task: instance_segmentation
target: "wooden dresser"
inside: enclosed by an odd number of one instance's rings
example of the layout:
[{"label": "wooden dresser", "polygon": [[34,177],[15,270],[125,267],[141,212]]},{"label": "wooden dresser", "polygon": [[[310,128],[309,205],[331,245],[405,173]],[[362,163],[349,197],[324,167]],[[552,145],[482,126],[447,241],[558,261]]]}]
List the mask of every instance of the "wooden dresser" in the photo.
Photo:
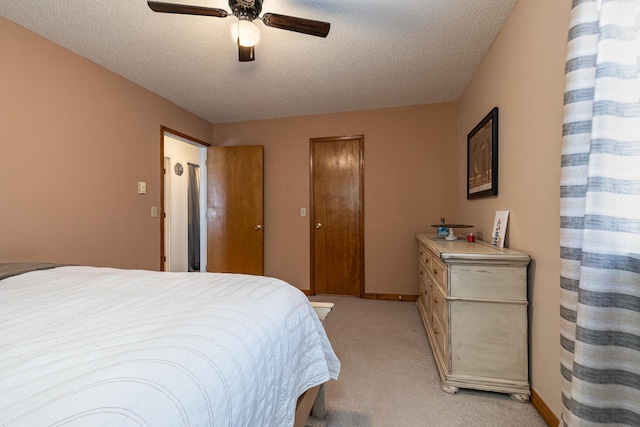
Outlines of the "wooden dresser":
[{"label": "wooden dresser", "polygon": [[442,388],[446,393],[456,394],[460,388],[477,389],[510,394],[516,401],[527,402],[531,394],[528,379],[527,269],[530,259],[528,255],[510,249],[494,247],[484,242],[469,243],[465,240],[450,241],[427,234],[417,234],[419,261],[419,291],[418,306],[441,379]]}]

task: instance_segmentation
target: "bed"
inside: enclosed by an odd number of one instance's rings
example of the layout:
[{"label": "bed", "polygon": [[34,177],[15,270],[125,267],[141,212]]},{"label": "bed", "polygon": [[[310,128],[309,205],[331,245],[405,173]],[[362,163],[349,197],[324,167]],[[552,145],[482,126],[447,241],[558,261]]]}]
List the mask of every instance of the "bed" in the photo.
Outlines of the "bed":
[{"label": "bed", "polygon": [[[0,426],[267,426],[280,427],[304,424],[310,406],[299,405],[308,390],[316,391],[321,384],[338,377],[340,365],[321,324],[306,296],[296,288],[278,279],[234,274],[198,273],[174,273],[75,266],[0,264]],[[296,406],[307,410],[296,418]]]}]

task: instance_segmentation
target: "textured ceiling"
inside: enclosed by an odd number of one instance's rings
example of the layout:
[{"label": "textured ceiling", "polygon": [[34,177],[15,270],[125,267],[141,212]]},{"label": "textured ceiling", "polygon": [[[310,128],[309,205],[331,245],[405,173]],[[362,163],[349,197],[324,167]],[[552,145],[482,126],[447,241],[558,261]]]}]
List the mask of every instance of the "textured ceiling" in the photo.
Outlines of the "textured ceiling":
[{"label": "textured ceiling", "polygon": [[[329,22],[332,29],[326,39],[268,27],[257,21],[262,37],[256,48],[256,61],[238,63],[236,46],[231,38],[230,28],[234,19],[158,13],[151,11],[144,0],[1,0],[0,15],[25,27],[85,57],[165,98],[212,123],[219,123],[454,101],[458,99],[518,0],[263,0],[263,11]],[[226,0],[168,0],[168,2],[220,8],[230,10]]]}]

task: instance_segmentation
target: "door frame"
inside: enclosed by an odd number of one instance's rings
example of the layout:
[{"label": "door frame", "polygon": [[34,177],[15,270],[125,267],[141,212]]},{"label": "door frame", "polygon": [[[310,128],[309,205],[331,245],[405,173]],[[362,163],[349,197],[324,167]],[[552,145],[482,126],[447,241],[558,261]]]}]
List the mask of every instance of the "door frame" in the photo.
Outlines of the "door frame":
[{"label": "door frame", "polygon": [[[161,125],[160,130],[160,211],[159,215],[160,221],[160,271],[165,271],[166,267],[165,250],[166,250],[165,243],[165,219],[167,215],[165,211],[165,173],[169,173],[165,169],[165,135],[170,134],[175,137],[185,140],[201,148],[201,164],[204,157],[204,169],[200,164],[201,178],[201,183],[203,179],[202,172],[206,172],[206,148],[211,145],[206,142],[190,136],[183,133]],[[204,243],[202,240],[203,231],[201,226],[201,258],[206,257],[206,218],[206,196],[204,199],[201,197],[201,224],[204,220],[205,225],[204,232]],[[206,185],[203,189],[201,184],[201,192],[206,191]],[[206,268],[206,263],[203,270],[201,261],[201,272]],[[205,249],[205,252],[202,252],[203,245]],[[204,155],[202,153],[204,150]],[[206,175],[204,178],[206,180]]]},{"label": "door frame", "polygon": [[359,196],[360,211],[359,226],[360,252],[359,254],[361,267],[359,297],[364,299],[365,293],[365,274],[364,241],[364,134],[360,135],[350,135],[330,137],[311,138],[309,146],[310,176],[310,220],[309,218],[310,232],[310,295],[316,295],[315,276],[315,225],[314,186],[314,155],[313,144],[321,142],[337,142],[351,140],[359,140],[359,183],[360,187]]}]

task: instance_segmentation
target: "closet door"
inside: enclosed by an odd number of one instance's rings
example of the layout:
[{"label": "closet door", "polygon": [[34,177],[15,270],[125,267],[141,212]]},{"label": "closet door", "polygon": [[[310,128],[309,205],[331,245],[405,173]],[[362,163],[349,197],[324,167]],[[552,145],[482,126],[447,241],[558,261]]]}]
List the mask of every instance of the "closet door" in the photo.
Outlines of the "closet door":
[{"label": "closet door", "polygon": [[312,293],[364,296],[364,201],[363,186],[364,168],[363,151],[364,137],[360,135],[332,138],[319,138],[311,140],[311,198],[312,202],[311,243],[311,256],[312,280],[311,289]]}]

